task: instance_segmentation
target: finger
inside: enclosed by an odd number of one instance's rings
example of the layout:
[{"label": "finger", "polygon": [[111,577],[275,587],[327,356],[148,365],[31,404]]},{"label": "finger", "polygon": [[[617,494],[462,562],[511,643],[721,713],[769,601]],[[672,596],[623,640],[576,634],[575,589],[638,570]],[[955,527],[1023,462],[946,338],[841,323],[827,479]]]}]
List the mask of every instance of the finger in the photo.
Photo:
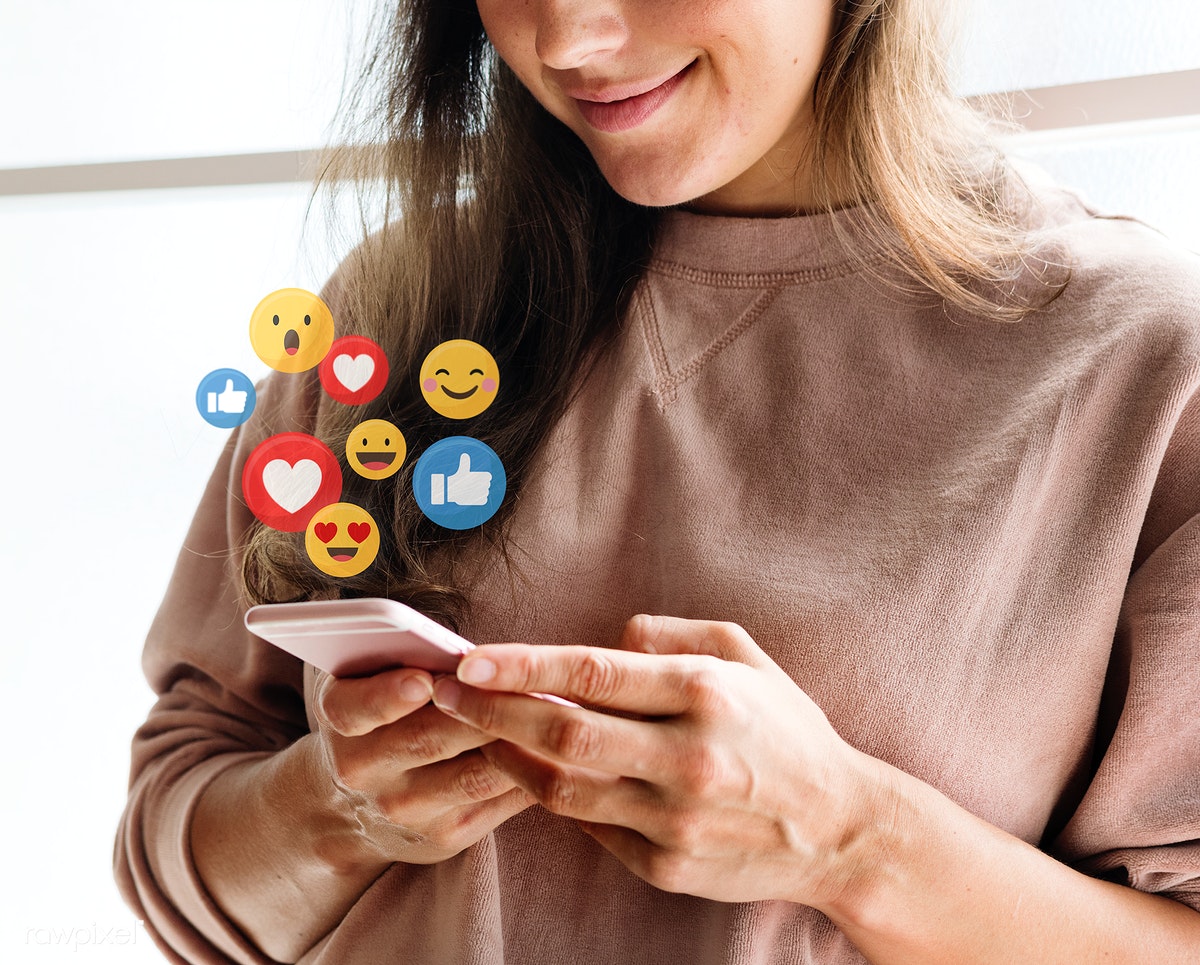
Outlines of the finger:
[{"label": "finger", "polygon": [[[434,791],[435,784],[445,790],[446,780],[440,776],[430,781],[430,793],[414,795],[397,792],[386,799],[376,800],[374,812],[398,839],[393,839],[373,825],[370,832],[377,843],[385,848],[394,844],[398,858],[409,863],[427,863],[441,861],[475,843],[500,824],[536,803],[535,799],[520,787],[512,786],[484,800],[463,802]],[[431,770],[445,766],[436,764]]]},{"label": "finger", "polygon": [[[515,788],[497,797],[477,804],[449,809],[431,820],[422,822],[423,828],[418,832],[402,820],[389,822],[408,840],[402,861],[410,863],[429,863],[441,861],[476,843],[505,821],[537,802],[521,788]],[[424,857],[421,853],[421,845],[427,850]],[[419,850],[413,850],[414,843]]]},{"label": "finger", "polygon": [[719,687],[716,660],[707,655],[658,655],[582,646],[538,646],[519,644],[496,644],[474,649],[458,663],[457,679],[475,688],[521,694],[544,693],[595,706],[660,717],[695,709],[698,697],[705,697],[705,688]]},{"label": "finger", "polygon": [[317,681],[314,694],[316,718],[338,734],[348,737],[359,736],[403,718],[428,703],[432,695],[432,676],[427,672],[407,667],[360,678],[336,678],[324,673]]},{"label": "finger", "polygon": [[730,622],[691,620],[671,617],[641,614],[633,617],[626,623],[617,646],[623,650],[651,654],[693,654],[713,656],[723,660],[759,667],[776,666],[741,626]]},{"label": "finger", "polygon": [[633,873],[658,889],[671,892],[684,892],[689,878],[686,855],[656,844],[638,831],[617,825],[586,821],[580,821],[579,827],[619,860]]},{"label": "finger", "polygon": [[519,694],[493,693],[462,686],[450,677],[436,681],[434,700],[437,708],[500,740],[510,742],[550,760],[616,775],[669,784],[680,768],[692,764],[698,752],[695,742],[685,743],[681,734],[665,722],[648,723],[561,705]]},{"label": "finger", "polygon": [[534,800],[510,773],[478,748],[453,758],[414,769],[406,773],[403,781],[397,783],[394,791],[381,796],[383,806],[397,812],[401,810],[432,812],[478,804],[508,795],[516,789],[527,805]]},{"label": "finger", "polygon": [[347,787],[367,792],[389,786],[406,787],[410,772],[445,761],[449,761],[496,739],[463,721],[449,717],[431,705],[427,705],[400,720],[360,736],[348,738],[335,736],[331,745],[337,781]]},{"label": "finger", "polygon": [[515,787],[494,798],[463,809],[456,816],[456,829],[462,837],[473,843],[510,818],[534,805],[537,801],[521,787]]},{"label": "finger", "polygon": [[581,820],[604,823],[616,822],[633,827],[651,827],[663,809],[657,789],[645,782],[585,768],[565,766],[541,757],[513,744],[497,741],[480,749],[480,754],[489,759],[546,809],[556,814]]}]

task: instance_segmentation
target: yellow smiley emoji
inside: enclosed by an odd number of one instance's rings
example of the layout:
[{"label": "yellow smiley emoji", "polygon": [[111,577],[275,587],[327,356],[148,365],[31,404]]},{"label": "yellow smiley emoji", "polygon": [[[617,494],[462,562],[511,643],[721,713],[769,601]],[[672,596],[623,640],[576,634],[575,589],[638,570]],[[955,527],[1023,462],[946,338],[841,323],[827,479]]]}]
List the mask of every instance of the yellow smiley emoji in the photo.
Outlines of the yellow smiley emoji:
[{"label": "yellow smiley emoji", "polygon": [[305,544],[308,555],[315,566],[328,575],[341,578],[356,576],[368,568],[374,561],[379,551],[380,537],[377,523],[367,511],[353,504],[340,502],[325,506],[314,515],[306,530]]},{"label": "yellow smiley emoji", "polygon": [[288,373],[308,371],[318,365],[328,353],[334,340],[334,323],[329,307],[316,295],[303,289],[289,288],[272,292],[260,302],[252,314],[249,331],[251,344],[259,358],[273,369]]},{"label": "yellow smiley emoji", "polygon": [[346,440],[346,455],[349,466],[362,477],[375,480],[388,478],[399,470],[406,453],[406,442],[401,432],[394,424],[381,419],[363,421],[351,431]]},{"label": "yellow smiley emoji", "polygon": [[497,394],[499,382],[498,366],[490,352],[475,342],[461,339],[442,342],[427,355],[420,369],[420,379],[423,396],[434,411],[450,419],[466,419],[479,415],[491,405]]}]

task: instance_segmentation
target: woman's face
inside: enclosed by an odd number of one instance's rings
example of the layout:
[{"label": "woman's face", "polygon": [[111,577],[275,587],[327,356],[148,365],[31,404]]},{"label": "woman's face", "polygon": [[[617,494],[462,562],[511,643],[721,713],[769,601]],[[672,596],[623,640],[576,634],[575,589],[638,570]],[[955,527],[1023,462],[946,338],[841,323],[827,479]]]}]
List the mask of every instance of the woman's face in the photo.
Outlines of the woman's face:
[{"label": "woman's face", "polygon": [[834,0],[477,0],[478,10],[493,46],[537,100],[585,142],[612,188],[633,202],[653,206],[687,203],[698,210],[732,214],[790,214],[811,204],[810,180],[802,162],[812,129],[812,91],[832,30]]}]

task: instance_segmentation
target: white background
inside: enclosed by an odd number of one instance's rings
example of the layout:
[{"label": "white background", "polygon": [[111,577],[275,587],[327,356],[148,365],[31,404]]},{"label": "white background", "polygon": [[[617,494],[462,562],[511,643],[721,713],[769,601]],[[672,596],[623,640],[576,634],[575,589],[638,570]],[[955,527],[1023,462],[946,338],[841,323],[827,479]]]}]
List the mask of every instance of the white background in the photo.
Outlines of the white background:
[{"label": "white background", "polygon": [[[203,423],[194,409],[194,389],[204,373],[225,365],[263,374],[245,336],[250,311],[265,293],[284,286],[318,288],[337,258],[319,223],[302,235],[307,189],[283,185],[0,199],[0,313],[8,419],[3,464],[3,642],[6,670],[0,679],[0,719],[9,763],[4,800],[0,960],[7,962],[152,962],[161,960],[115,894],[110,873],[113,834],[124,800],[129,738],[152,701],[139,670],[140,648],[196,500],[226,434]],[[337,100],[347,42],[347,4],[329,0],[9,0],[0,7],[0,168],[305,148],[322,144]],[[1200,18],[1193,0],[1008,0],[1004,3],[973,2],[960,59],[962,90],[970,93],[1200,67]],[[1192,122],[1025,144],[1030,152],[1105,207],[1139,214],[1200,248],[1200,129]],[[117,945],[118,928],[134,936],[134,944]]]}]

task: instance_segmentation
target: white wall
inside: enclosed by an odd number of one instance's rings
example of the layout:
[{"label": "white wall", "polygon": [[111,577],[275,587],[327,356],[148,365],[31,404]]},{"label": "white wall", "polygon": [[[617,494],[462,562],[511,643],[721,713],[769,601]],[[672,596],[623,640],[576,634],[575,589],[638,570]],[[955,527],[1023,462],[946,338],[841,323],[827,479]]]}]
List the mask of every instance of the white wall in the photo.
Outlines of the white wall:
[{"label": "white wall", "polygon": [[[303,184],[0,199],[0,326],[6,405],[1,572],[6,672],[0,676],[0,725],[10,763],[0,826],[0,962],[162,962],[162,958],[115,893],[111,877],[113,834],[125,798],[129,741],[152,701],[139,666],[141,645],[196,502],[227,433],[206,425],[194,408],[199,378],[216,367],[240,367],[254,378],[266,371],[247,344],[248,317],[262,295],[282,286],[319,287],[337,258],[321,241],[305,247],[300,232],[308,192]],[[0,167],[305,148],[321,144],[341,80],[344,5],[330,0],[111,0],[17,0],[0,4]]]},{"label": "white wall", "polygon": [[310,147],[322,142],[340,87],[347,42],[347,25],[356,0],[5,0],[0,13],[0,167],[250,152]]},{"label": "white wall", "polygon": [[[218,366],[239,367],[255,378],[266,372],[248,345],[248,315],[261,297],[278,286],[319,287],[333,260],[297,252],[304,187],[285,186],[0,200],[0,274],[3,278],[7,423],[3,491],[5,552],[0,557],[4,600],[6,672],[0,680],[0,724],[17,777],[4,797],[3,900],[0,904],[0,960],[12,962],[66,961],[67,948],[38,945],[48,934],[29,930],[128,927],[132,921],[110,885],[112,837],[124,799],[129,739],[152,699],[139,671],[140,646],[197,499],[227,432],[206,425],[195,410],[194,392],[202,376]],[[137,949],[112,944],[79,949],[85,961],[159,961],[144,933]]]},{"label": "white wall", "polygon": [[961,7],[964,13],[959,71],[961,91],[971,94],[1070,84],[1109,78],[1200,68],[1200,7],[1192,0],[942,0],[948,5]]},{"label": "white wall", "polygon": [[[225,365],[263,372],[245,340],[249,313],[261,296],[280,286],[318,287],[338,256],[319,239],[304,247],[300,234],[306,189],[286,186],[0,199],[0,326],[6,402],[1,575],[6,671],[0,679],[0,721],[11,763],[3,804],[0,960],[7,962],[148,962],[161,960],[117,898],[110,877],[112,835],[124,798],[129,739],[152,699],[139,673],[140,647],[190,515],[225,433],[205,425],[194,410],[193,393],[202,374]],[[329,0],[13,0],[0,5],[0,167],[305,148],[321,143],[340,82],[346,3]],[[1005,0],[971,0],[974,17],[963,55],[963,89],[972,92],[1200,66],[1200,19],[1193,0]],[[1200,130],[1177,127],[1026,148],[1105,207],[1135,212],[1200,246]],[[116,929],[129,929],[137,943],[118,945]]]}]

